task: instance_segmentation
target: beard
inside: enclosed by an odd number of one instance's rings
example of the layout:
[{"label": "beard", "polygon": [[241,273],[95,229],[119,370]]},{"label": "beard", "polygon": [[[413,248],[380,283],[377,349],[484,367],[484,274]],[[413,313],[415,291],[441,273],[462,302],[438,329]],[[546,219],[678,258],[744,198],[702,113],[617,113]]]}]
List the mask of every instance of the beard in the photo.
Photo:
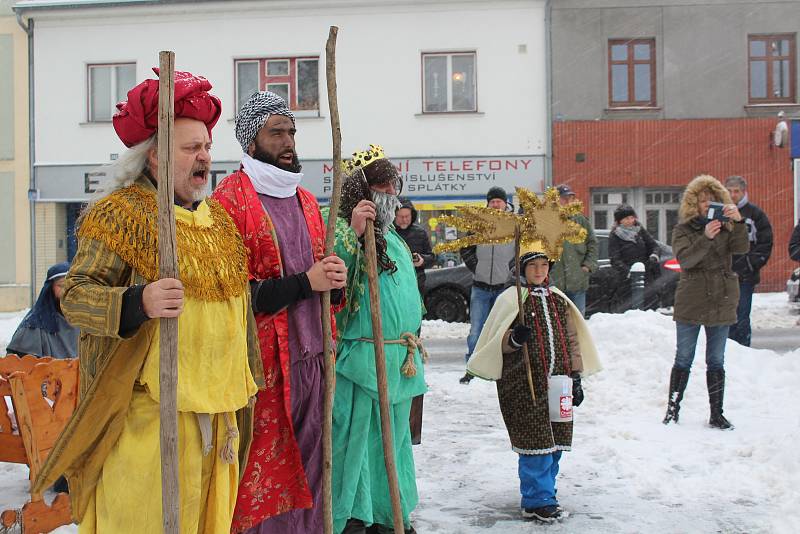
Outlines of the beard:
[{"label": "beard", "polygon": [[381,230],[385,233],[388,227],[394,220],[396,211],[401,205],[397,195],[392,195],[376,191],[372,191],[372,199],[376,206],[376,223],[380,226]]},{"label": "beard", "polygon": [[[252,157],[257,160],[274,166],[283,170],[295,173],[301,172],[302,166],[295,151],[290,150],[274,156],[267,151],[263,149],[256,144]],[[292,153],[292,163],[289,165],[280,162],[278,158],[287,153]]]}]

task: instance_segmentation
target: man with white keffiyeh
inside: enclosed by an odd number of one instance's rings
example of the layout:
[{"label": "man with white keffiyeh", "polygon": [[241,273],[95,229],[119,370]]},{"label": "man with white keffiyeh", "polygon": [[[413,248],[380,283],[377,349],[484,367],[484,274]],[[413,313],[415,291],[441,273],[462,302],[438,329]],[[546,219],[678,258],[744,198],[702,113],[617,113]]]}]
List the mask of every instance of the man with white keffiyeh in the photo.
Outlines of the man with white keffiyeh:
[{"label": "man with white keffiyeh", "polygon": [[322,532],[322,431],[324,383],[320,292],[331,290],[331,317],[338,309],[346,279],[346,266],[336,255],[324,257],[325,226],[315,197],[300,185],[303,176],[295,149],[295,123],[293,114],[281,96],[265,91],[255,93],[242,108],[236,120],[236,136],[243,150],[240,170],[225,178],[213,194],[233,218],[249,251],[249,269],[252,297],[268,388],[259,392],[256,403],[253,441],[240,484],[231,532],[253,534],[291,534]]}]

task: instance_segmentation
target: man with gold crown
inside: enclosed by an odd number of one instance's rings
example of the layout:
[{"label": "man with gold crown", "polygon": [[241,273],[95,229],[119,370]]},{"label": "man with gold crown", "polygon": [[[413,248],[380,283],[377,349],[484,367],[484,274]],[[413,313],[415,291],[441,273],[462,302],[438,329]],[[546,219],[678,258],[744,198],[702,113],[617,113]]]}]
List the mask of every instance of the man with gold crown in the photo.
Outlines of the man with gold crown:
[{"label": "man with gold crown", "polygon": [[[559,258],[565,240],[580,240],[585,236],[580,227],[570,221],[559,206],[555,190],[551,190],[542,201],[527,190],[517,189],[524,215],[480,213],[490,223],[482,228],[471,225],[476,234],[464,239],[503,242],[517,232],[519,243],[519,282],[502,293],[493,305],[466,369],[477,377],[496,381],[500,407],[513,450],[518,453],[522,517],[550,523],[567,516],[556,499],[556,477],[562,452],[570,450],[573,436],[572,406],[580,406],[584,397],[580,377],[600,369],[597,354],[581,312],[562,292],[548,284],[548,274],[553,262]],[[503,227],[514,228],[504,236],[496,235]],[[522,300],[523,314],[518,310]]]},{"label": "man with gold crown", "polygon": [[334,532],[350,534],[380,533],[393,533],[393,516],[382,445],[370,299],[364,249],[364,236],[367,218],[374,221],[377,253],[378,277],[392,433],[405,532],[413,532],[409,517],[418,501],[409,419],[412,399],[426,391],[419,341],[415,334],[421,326],[422,306],[410,250],[392,226],[403,182],[396,168],[386,157],[381,146],[371,145],[369,149],[356,153],[344,164],[346,176],[342,188],[341,208],[337,219],[335,252],[347,265],[348,276],[344,309],[336,313],[337,333],[336,389],[333,410],[333,452],[332,481]]},{"label": "man with gold crown", "polygon": [[[299,185],[304,175],[295,150],[295,122],[293,113],[279,95],[263,90],[252,95],[236,118],[236,135],[243,151],[241,168],[221,182],[213,194],[234,220],[249,252],[249,268],[253,310],[256,318],[265,372],[270,379],[266,389],[257,396],[253,442],[239,489],[232,531],[250,534],[297,534],[322,532],[322,431],[324,392],[324,365],[320,291],[332,290],[331,300],[338,305],[346,279],[345,263],[334,255],[324,257],[325,226],[315,196]],[[329,312],[332,318],[337,306],[332,306]]]},{"label": "man with gold crown", "polygon": [[233,222],[217,201],[204,200],[210,166],[211,130],[221,114],[220,99],[208,93],[212,86],[205,78],[185,72],[175,72],[174,192],[179,279],[158,279],[158,222],[156,190],[158,179],[158,80],[149,79],[134,87],[113,118],[114,129],[129,150],[118,160],[112,191],[86,207],[77,230],[78,250],[65,281],[62,309],[68,320],[82,330],[79,349],[81,398],[77,410],[54,447],[35,484],[34,492],[45,488],[64,472],[70,485],[73,515],[81,534],[158,532],[163,529],[162,513],[159,418],[159,317],[178,317],[178,382],[177,386],[180,516],[183,533],[217,534],[229,531],[238,484],[240,461],[250,442],[252,418],[249,402],[264,381],[249,298],[246,251]]}]

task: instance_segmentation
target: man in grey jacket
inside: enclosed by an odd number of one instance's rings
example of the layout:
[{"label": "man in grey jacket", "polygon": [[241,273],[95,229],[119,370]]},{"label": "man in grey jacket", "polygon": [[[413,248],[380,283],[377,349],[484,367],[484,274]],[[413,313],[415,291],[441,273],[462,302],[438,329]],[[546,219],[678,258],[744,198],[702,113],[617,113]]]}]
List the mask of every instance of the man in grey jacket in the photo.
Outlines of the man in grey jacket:
[{"label": "man in grey jacket", "polygon": [[[461,257],[466,265],[473,273],[473,281],[470,298],[470,318],[471,328],[467,339],[468,349],[465,359],[469,360],[490,311],[496,299],[505,288],[510,276],[510,262],[515,258],[514,243],[495,245],[481,245],[466,247],[460,250]],[[494,186],[487,193],[487,206],[504,212],[508,207],[507,195],[504,189]],[[474,376],[466,373],[459,381],[463,384],[468,384]]]}]

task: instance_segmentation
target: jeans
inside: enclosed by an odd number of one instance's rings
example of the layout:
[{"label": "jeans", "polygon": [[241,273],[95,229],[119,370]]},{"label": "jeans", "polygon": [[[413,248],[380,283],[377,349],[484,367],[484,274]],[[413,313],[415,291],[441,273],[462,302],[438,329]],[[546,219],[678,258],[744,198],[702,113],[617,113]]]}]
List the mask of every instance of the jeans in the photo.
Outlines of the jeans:
[{"label": "jeans", "polygon": [[559,470],[559,463],[562,452],[557,451],[542,455],[519,455],[518,473],[520,481],[521,501],[521,508],[537,508],[550,505],[557,505],[555,481]]},{"label": "jeans", "polygon": [[[701,326],[682,322],[676,322],[677,346],[674,366],[681,369],[690,370],[694,358],[697,340]],[[724,369],[724,355],[729,326],[723,326],[705,326],[706,342],[706,367],[708,371]]]},{"label": "jeans", "polygon": [[477,287],[473,285],[471,289],[469,314],[470,312],[470,331],[467,340],[468,350],[464,360],[468,360],[471,356],[490,311],[498,296],[502,293],[503,289],[493,290],[488,290]]},{"label": "jeans", "polygon": [[574,292],[564,291],[567,296],[580,311],[583,316],[585,316],[586,300],[586,291]]},{"label": "jeans", "polygon": [[740,282],[740,297],[737,309],[737,323],[730,327],[729,338],[744,346],[751,346],[751,332],[750,317],[753,293],[755,288],[755,284]]}]

